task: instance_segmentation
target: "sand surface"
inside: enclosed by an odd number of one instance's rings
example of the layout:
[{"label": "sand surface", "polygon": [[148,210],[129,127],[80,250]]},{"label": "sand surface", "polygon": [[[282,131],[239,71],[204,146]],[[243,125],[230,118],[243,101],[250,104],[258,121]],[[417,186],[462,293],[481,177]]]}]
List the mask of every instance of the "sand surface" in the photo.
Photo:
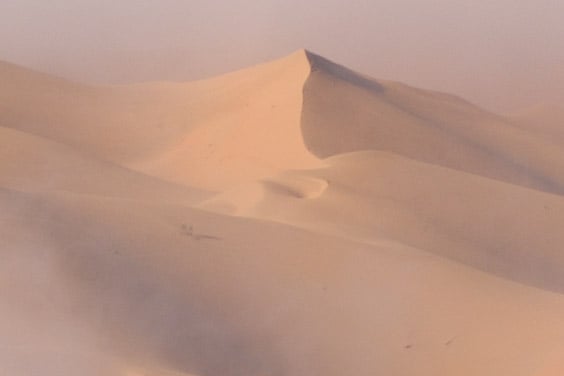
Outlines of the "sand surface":
[{"label": "sand surface", "polygon": [[0,62],[0,376],[251,376],[255,375],[558,376],[564,374],[564,136],[563,112],[557,107],[537,107],[509,117],[488,112],[456,96],[370,78],[302,49],[282,59],[210,79],[184,83],[160,82],[123,86],[87,86]]}]

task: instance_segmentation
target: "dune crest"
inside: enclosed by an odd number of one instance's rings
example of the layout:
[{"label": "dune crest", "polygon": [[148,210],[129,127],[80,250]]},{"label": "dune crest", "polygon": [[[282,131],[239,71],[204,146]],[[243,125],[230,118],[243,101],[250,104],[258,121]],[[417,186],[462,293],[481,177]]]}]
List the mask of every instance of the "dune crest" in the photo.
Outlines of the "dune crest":
[{"label": "dune crest", "polygon": [[298,51],[289,57],[245,71],[233,73],[206,82],[196,83],[198,91],[208,102],[204,106],[213,108],[213,113],[201,116],[207,119],[185,134],[169,151],[135,166],[141,170],[166,179],[209,189],[221,190],[239,183],[269,176],[286,169],[304,168],[318,166],[320,161],[306,149],[302,136],[300,125],[303,85],[309,74],[310,68],[304,51]]},{"label": "dune crest", "polygon": [[[14,66],[0,67],[0,74],[8,84],[0,88],[0,104],[10,110],[0,113],[0,124],[83,149],[101,158],[162,179],[209,190],[220,191],[251,180],[264,178],[288,169],[312,168],[320,165],[320,159],[348,152],[367,150],[389,151],[414,159],[557,194],[564,193],[564,180],[559,173],[564,166],[564,150],[539,132],[529,132],[512,119],[487,112],[455,96],[410,87],[406,85],[369,78],[306,50],[300,50],[285,58],[207,80],[185,83],[157,83],[112,87],[89,87],[19,69],[13,74]],[[25,89],[34,86],[31,94]]]}]

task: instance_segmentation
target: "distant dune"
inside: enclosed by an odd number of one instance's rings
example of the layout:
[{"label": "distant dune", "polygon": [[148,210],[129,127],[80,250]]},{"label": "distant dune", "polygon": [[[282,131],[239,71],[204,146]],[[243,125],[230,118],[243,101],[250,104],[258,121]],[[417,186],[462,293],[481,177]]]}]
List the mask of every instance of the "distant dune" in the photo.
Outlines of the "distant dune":
[{"label": "distant dune", "polygon": [[458,97],[367,77],[303,49],[287,57],[208,80],[183,83],[159,82],[122,86],[87,86],[0,62],[0,375],[21,376],[250,376],[254,375],[553,376],[564,374],[564,236],[564,118],[558,109],[538,109],[511,116],[492,114]]}]

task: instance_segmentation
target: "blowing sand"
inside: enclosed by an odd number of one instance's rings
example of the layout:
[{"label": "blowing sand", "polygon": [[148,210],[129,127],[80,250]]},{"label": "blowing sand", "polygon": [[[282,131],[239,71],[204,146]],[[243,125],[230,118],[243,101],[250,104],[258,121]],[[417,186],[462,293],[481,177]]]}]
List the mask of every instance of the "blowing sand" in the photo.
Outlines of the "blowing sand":
[{"label": "blowing sand", "polygon": [[490,113],[458,97],[366,77],[303,49],[283,59],[204,81],[95,87],[74,83],[0,62],[0,374],[14,376],[108,375],[113,376],[244,376],[257,375],[554,376],[564,374],[564,234],[564,149],[555,110],[536,110],[509,117]]}]

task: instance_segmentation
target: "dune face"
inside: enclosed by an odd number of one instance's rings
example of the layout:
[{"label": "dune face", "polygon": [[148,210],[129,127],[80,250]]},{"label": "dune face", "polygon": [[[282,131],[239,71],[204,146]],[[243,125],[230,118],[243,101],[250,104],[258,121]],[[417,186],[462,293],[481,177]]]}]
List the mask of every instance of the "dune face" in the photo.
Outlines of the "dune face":
[{"label": "dune face", "polygon": [[304,100],[301,126],[306,144],[315,155],[323,158],[346,152],[376,149],[397,153],[410,158],[554,193],[564,193],[564,184],[560,172],[564,158],[561,148],[538,139],[513,124],[509,120],[482,110],[454,96],[417,89],[393,82],[378,82],[350,71],[314,54],[307,53],[313,69],[304,87]]},{"label": "dune face", "polygon": [[128,87],[87,87],[37,74],[0,66],[0,77],[8,83],[0,89],[0,102],[5,110],[0,115],[0,124],[47,138],[84,150],[100,158],[171,181],[210,190],[222,190],[225,186],[263,177],[288,168],[314,167],[320,162],[306,149],[301,135],[300,124],[303,84],[308,75],[310,67],[302,50],[280,61],[202,82],[184,83],[160,83],[136,85]]},{"label": "dune face", "polygon": [[184,376],[318,375],[559,376],[564,368],[564,236],[560,228],[564,220],[564,150],[554,109],[507,117],[487,112],[455,96],[369,78],[304,49],[280,60],[207,80],[184,83],[148,83],[125,86],[94,87],[70,82],[4,63],[0,64],[0,357],[0,374],[19,376],[39,375]]}]

